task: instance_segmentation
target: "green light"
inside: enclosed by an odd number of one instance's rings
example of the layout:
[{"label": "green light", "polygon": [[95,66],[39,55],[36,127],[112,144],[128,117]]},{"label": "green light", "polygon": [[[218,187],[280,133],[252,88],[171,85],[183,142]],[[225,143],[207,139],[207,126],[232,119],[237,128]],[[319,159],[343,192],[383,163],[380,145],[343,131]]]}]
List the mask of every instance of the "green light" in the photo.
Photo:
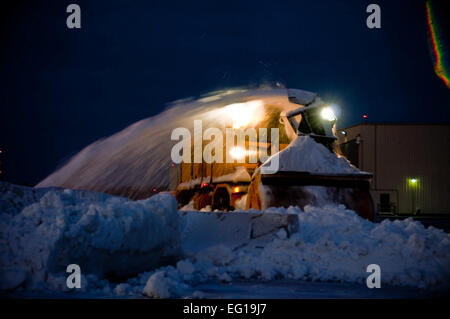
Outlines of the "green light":
[{"label": "green light", "polygon": [[417,178],[408,178],[408,181],[407,179],[409,186],[409,187],[414,188],[418,187],[419,181]]}]

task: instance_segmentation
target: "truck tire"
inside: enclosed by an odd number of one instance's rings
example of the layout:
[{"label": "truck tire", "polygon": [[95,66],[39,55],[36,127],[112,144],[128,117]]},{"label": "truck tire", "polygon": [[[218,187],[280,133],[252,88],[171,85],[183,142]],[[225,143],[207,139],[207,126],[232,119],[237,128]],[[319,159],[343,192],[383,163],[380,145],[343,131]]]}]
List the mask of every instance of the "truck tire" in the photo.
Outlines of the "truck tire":
[{"label": "truck tire", "polygon": [[215,190],[213,198],[213,205],[212,209],[214,210],[218,209],[219,210],[227,211],[231,209],[230,202],[230,195],[226,187],[220,187]]},{"label": "truck tire", "polygon": [[211,206],[211,195],[208,193],[198,193],[194,198],[194,205],[195,209],[200,210],[206,207],[207,206]]},{"label": "truck tire", "polygon": [[193,197],[194,196],[193,191],[189,190],[181,190],[176,193],[176,197],[177,201],[179,204],[179,208],[180,208],[188,204],[190,204],[189,203]]}]

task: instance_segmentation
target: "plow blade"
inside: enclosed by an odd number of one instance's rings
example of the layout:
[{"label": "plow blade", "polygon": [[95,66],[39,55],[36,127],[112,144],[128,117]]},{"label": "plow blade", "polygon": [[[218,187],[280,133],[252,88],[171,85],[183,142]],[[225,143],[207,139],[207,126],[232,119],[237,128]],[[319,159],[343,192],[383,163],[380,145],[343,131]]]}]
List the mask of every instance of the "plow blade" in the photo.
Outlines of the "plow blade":
[{"label": "plow blade", "polygon": [[298,231],[298,216],[288,214],[266,213],[242,212],[213,212],[209,213],[193,211],[179,211],[182,227],[182,247],[185,254],[193,254],[205,248],[217,245],[224,245],[232,249],[249,245],[264,245],[264,243],[272,241],[276,236],[280,236],[280,232],[288,237],[293,233]]},{"label": "plow blade", "polygon": [[373,201],[370,192],[370,183],[372,176],[371,174],[316,174],[305,172],[280,172],[275,174],[257,175],[251,183],[247,200],[246,208],[263,209],[270,207],[281,207],[298,206],[303,209],[307,205],[321,205],[329,203],[342,204],[347,208],[353,210],[360,216],[369,220],[373,220],[375,211]]}]

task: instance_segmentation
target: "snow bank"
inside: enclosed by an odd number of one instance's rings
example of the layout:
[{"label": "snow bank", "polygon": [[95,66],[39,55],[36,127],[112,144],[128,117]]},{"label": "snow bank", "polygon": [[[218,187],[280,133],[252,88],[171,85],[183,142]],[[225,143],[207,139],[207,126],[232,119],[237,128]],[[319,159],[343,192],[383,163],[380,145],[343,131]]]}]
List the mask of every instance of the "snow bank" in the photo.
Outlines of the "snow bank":
[{"label": "snow bank", "polygon": [[[118,276],[136,274],[162,265],[164,260],[179,252],[179,235],[177,211],[177,203],[170,194],[159,194],[148,199],[135,202],[127,199],[101,194],[70,190],[50,190],[43,194],[34,194],[35,190],[23,187],[15,199],[11,193],[0,194],[2,203],[0,226],[0,288],[4,290],[24,286],[28,289],[40,289],[50,282],[55,283],[58,274],[66,276],[65,272],[67,265],[74,263],[79,265],[83,274],[93,274],[100,278],[110,275]],[[15,203],[20,202],[21,197],[29,199],[34,197],[38,201],[16,211],[10,207],[5,214],[3,208],[9,206],[4,202]]]},{"label": "snow bank", "polygon": [[[65,190],[57,187],[37,188],[26,187],[4,182],[0,182],[0,212],[6,215],[1,215],[5,218],[11,217],[21,212],[23,208],[37,202],[46,194],[50,191],[55,191],[59,192]],[[81,190],[77,190],[72,193],[74,201],[81,200],[85,201],[85,202],[100,201],[106,200],[110,196],[103,193],[92,192]]]},{"label": "snow bank", "polygon": [[316,142],[311,138],[307,136],[298,136],[287,148],[271,156],[262,166],[265,167],[270,167],[273,160],[278,160],[279,164],[279,171],[309,172],[314,173],[341,174],[354,174],[361,173],[358,169],[349,163],[345,158],[339,157],[335,154],[329,151],[326,147],[321,144]]},{"label": "snow bank", "polygon": [[[181,297],[198,297],[202,294],[195,291],[196,285],[213,281],[227,282],[239,280],[269,281],[278,279],[346,282],[357,283],[364,287],[369,263],[381,265],[381,284],[425,288],[444,288],[450,278],[450,235],[433,227],[425,228],[422,224],[411,219],[400,221],[384,221],[378,224],[367,221],[342,206],[306,207],[302,210],[294,207],[230,213],[177,212],[177,204],[170,194],[158,194],[149,199],[136,202],[113,196],[68,190],[47,190],[42,193],[27,194],[30,189],[20,187],[20,191],[8,191],[8,197],[1,193],[0,246],[0,282],[2,290],[11,290],[20,287],[29,290],[67,291],[65,267],[73,262],[81,266],[83,289],[94,296],[124,296],[139,297],[143,295],[154,298]],[[115,284],[104,279],[113,274],[118,275],[141,274],[126,281]],[[9,207],[5,202],[19,204],[21,196],[26,202],[24,208]],[[160,267],[162,263],[169,264],[166,259],[175,255],[181,259],[169,266]],[[185,254],[180,257],[180,246]]]},{"label": "snow bank", "polygon": [[410,219],[402,221],[385,221],[380,224],[375,224],[361,218],[352,211],[347,210],[342,206],[329,206],[322,208],[305,206],[305,212],[297,208],[276,208],[268,209],[263,213],[293,214],[298,216],[300,230],[289,237],[284,229],[278,229],[277,238],[268,243],[239,247],[230,247],[227,243],[206,247],[193,256],[178,262],[175,268],[171,266],[162,268],[150,276],[143,290],[147,296],[161,298],[183,296],[188,292],[187,287],[213,280],[226,282],[238,279],[249,279],[266,281],[280,279],[332,281],[354,282],[365,286],[365,281],[368,275],[366,269],[369,264],[380,264],[382,285],[391,285],[408,286],[421,288],[445,286],[450,277],[450,235],[432,227],[425,229],[423,225]]}]

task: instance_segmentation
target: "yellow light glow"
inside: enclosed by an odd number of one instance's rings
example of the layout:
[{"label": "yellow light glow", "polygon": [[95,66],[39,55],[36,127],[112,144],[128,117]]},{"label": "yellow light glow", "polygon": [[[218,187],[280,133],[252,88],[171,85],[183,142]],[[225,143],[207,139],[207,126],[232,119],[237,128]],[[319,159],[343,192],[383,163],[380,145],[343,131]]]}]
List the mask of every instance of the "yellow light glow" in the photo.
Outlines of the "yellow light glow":
[{"label": "yellow light glow", "polygon": [[233,189],[233,193],[239,193],[240,192],[240,188],[238,187],[234,187]]},{"label": "yellow light glow", "polygon": [[257,153],[257,151],[251,150],[246,150],[245,148],[238,146],[231,148],[230,152],[229,152],[232,158],[237,160],[242,159],[247,156],[256,155]]},{"label": "yellow light glow", "polygon": [[246,150],[244,148],[240,147],[233,147],[230,151],[230,155],[235,159],[241,159],[245,157],[246,155]]},{"label": "yellow light glow", "polygon": [[260,100],[251,101],[242,103],[236,103],[225,106],[224,110],[231,119],[233,123],[233,128],[238,129],[238,128],[253,127],[264,119],[265,114],[264,109],[264,103]]},{"label": "yellow light glow", "polygon": [[336,116],[332,108],[330,107],[324,107],[321,111],[320,115],[321,115],[322,118],[329,121],[333,121],[336,120]]}]

